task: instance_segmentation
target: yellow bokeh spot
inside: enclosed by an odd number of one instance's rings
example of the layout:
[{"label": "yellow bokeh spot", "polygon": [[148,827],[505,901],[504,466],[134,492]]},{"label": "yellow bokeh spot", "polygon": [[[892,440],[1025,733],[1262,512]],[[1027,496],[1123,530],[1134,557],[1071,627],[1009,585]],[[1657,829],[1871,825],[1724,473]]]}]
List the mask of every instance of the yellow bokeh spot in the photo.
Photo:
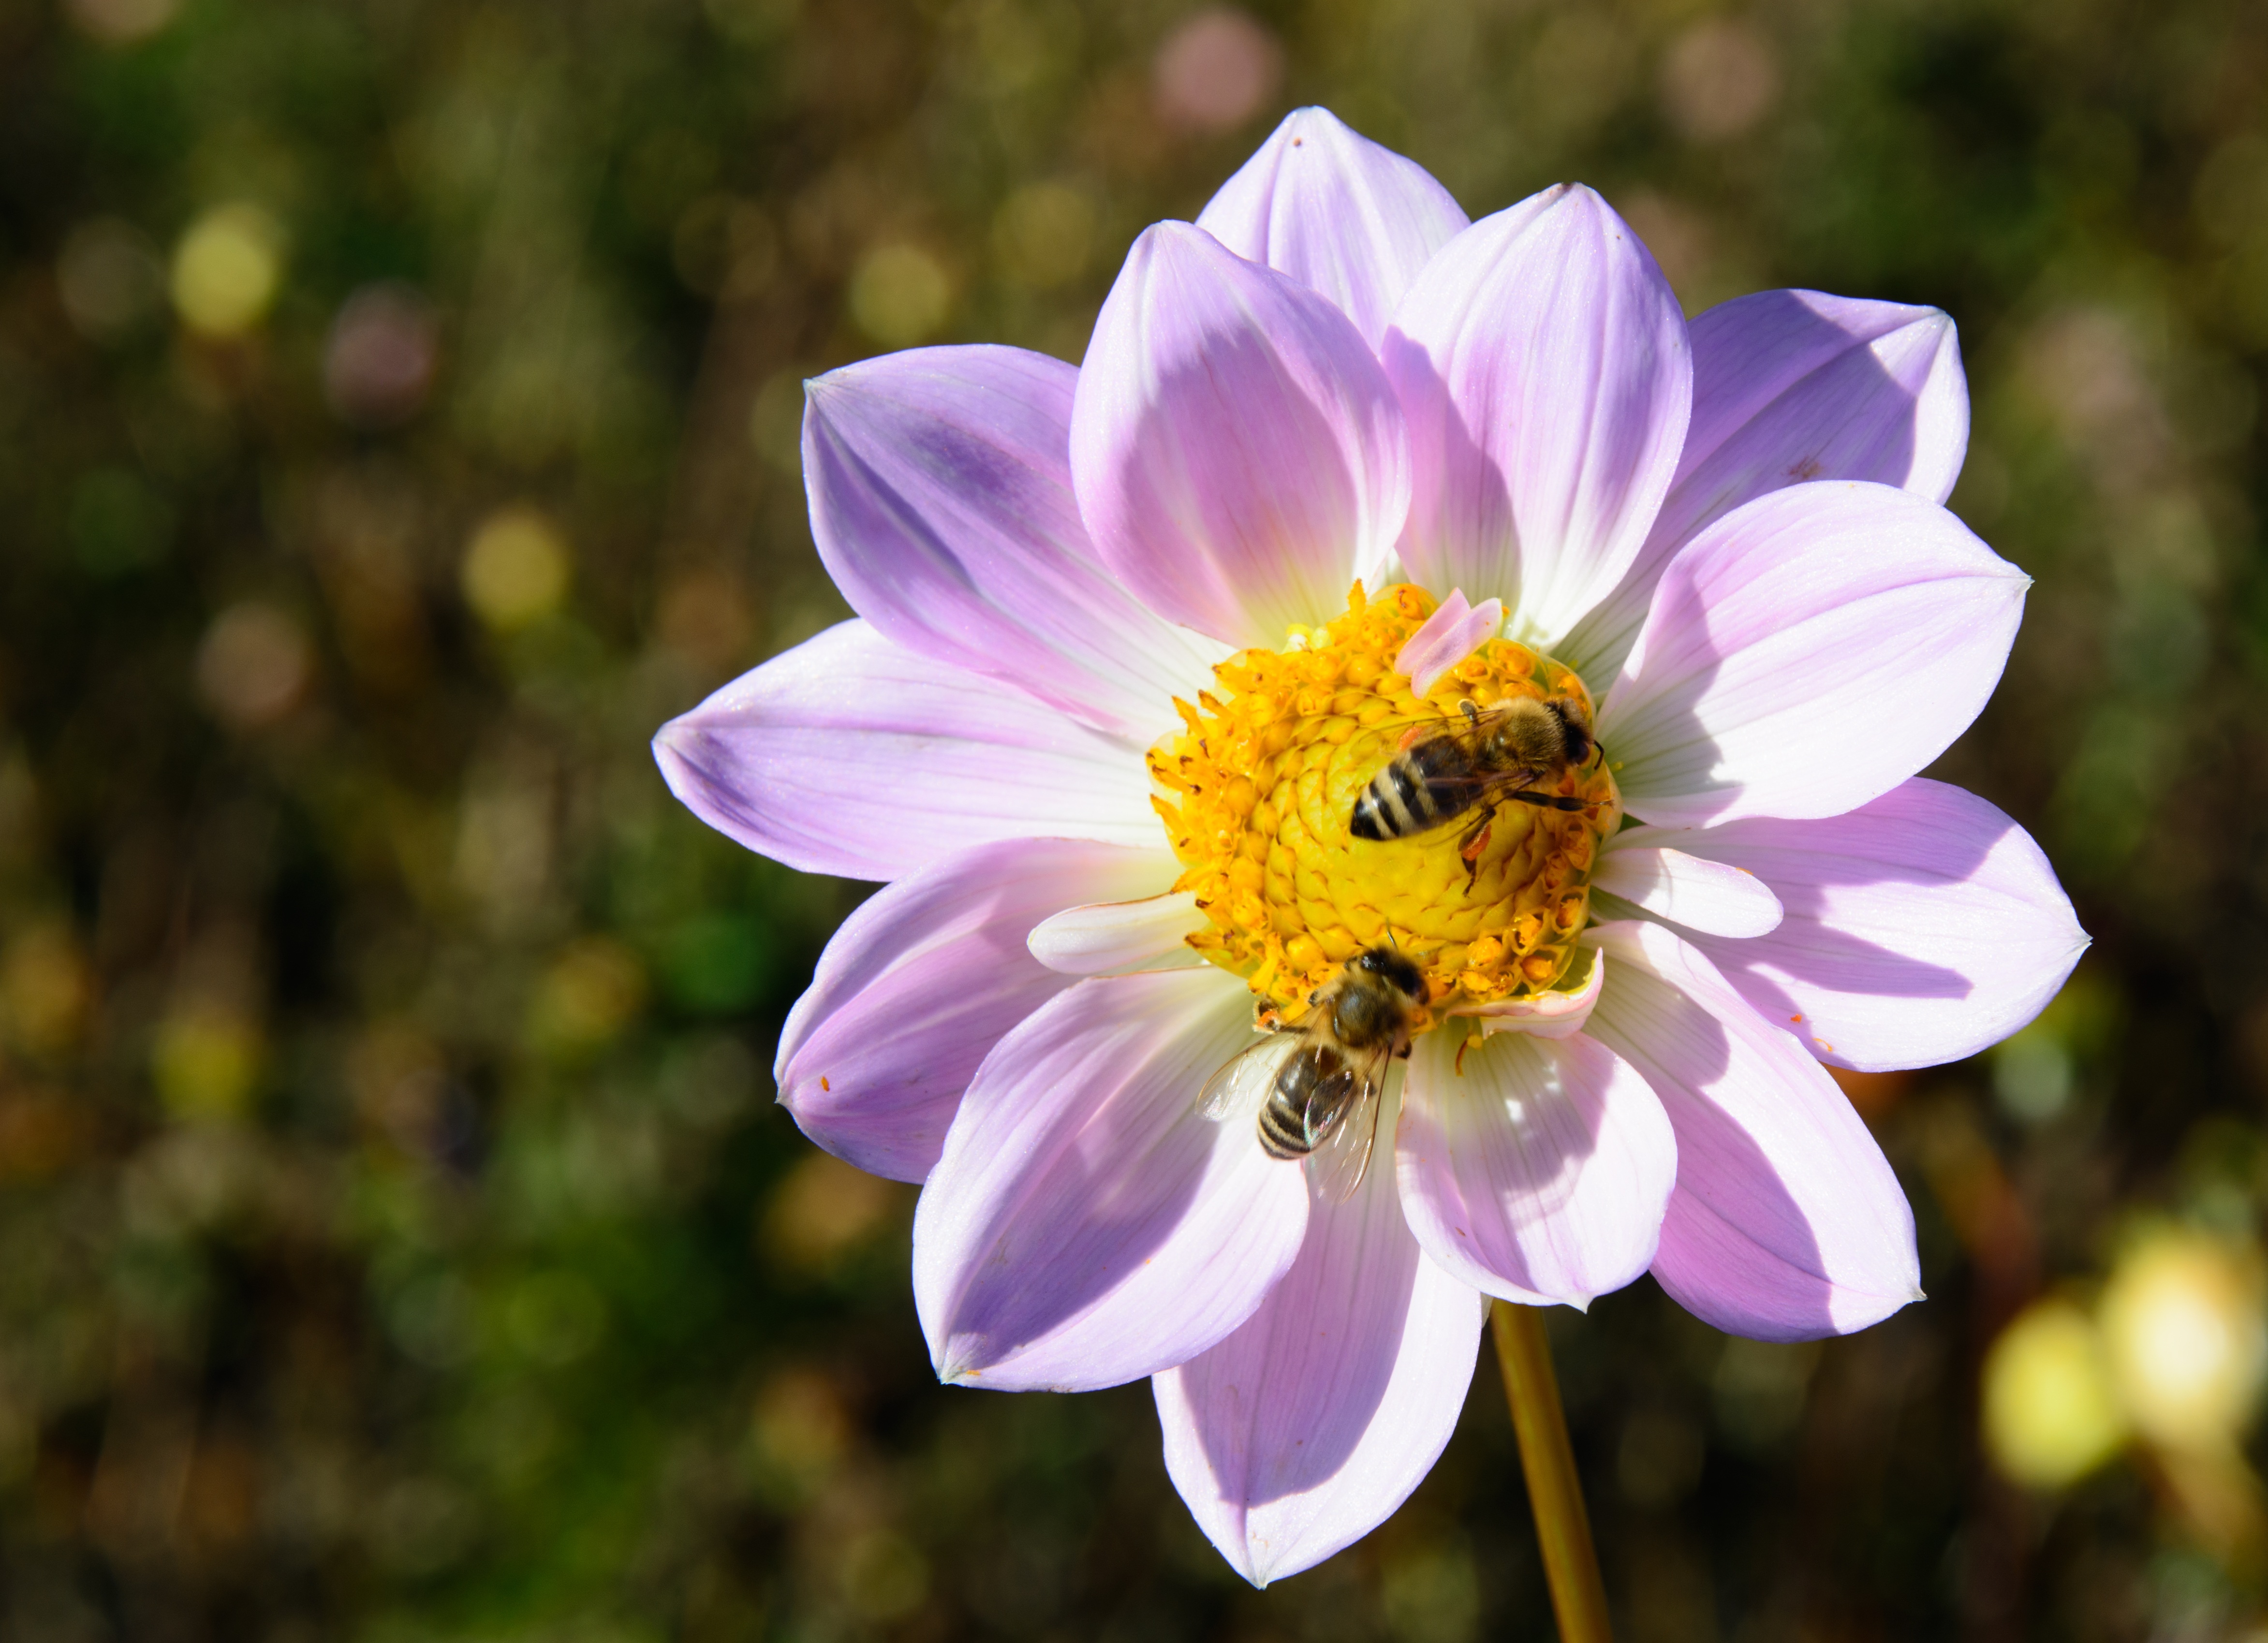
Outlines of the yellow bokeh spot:
[{"label": "yellow bokeh spot", "polygon": [[468,601],[484,623],[501,631],[517,630],[554,612],[563,602],[571,580],[571,558],[565,541],[546,515],[529,506],[513,506],[491,514],[475,533],[462,561],[460,581]]},{"label": "yellow bokeh spot", "polygon": [[190,1122],[224,1122],[240,1118],[248,1111],[261,1068],[264,1044],[255,1026],[230,1011],[193,1006],[178,1010],[162,1021],[151,1051],[152,1076],[164,1108],[174,1118]]},{"label": "yellow bokeh spot", "polygon": [[858,1169],[825,1153],[814,1153],[790,1173],[774,1194],[762,1217],[762,1238],[768,1250],[779,1264],[792,1271],[823,1272],[831,1269],[904,1206],[906,1191],[895,1183]]},{"label": "yellow bokeh spot", "polygon": [[266,314],[280,287],[285,239],[279,224],[260,207],[239,202],[210,210],[192,224],[175,248],[171,272],[171,291],[175,307],[189,328],[214,338],[233,337],[248,330]]},{"label": "yellow bokeh spot", "polygon": [[1296,1023],[1309,994],[1365,947],[1391,940],[1425,970],[1435,1014],[1552,991],[1567,982],[1587,914],[1588,879],[1600,844],[1619,822],[1619,796],[1600,753],[1535,790],[1587,799],[1575,813],[1499,801],[1469,862],[1461,849],[1479,810],[1412,838],[1356,840],[1350,828],[1357,799],[1411,737],[1462,725],[1462,702],[1484,709],[1515,695],[1589,696],[1574,674],[1522,645],[1491,638],[1417,698],[1393,661],[1435,608],[1431,594],[1404,584],[1370,600],[1357,583],[1346,614],[1323,627],[1296,631],[1285,651],[1245,650],[1214,668],[1219,690],[1179,704],[1186,728],[1162,740],[1148,757],[1159,811],[1183,872],[1175,889],[1193,892],[1210,925],[1189,941],[1204,957],[1247,980],[1263,1009]]},{"label": "yellow bokeh spot", "polygon": [[597,1048],[621,1033],[644,1007],[646,976],[636,956],[619,942],[593,935],[571,943],[552,965],[537,991],[532,1009],[531,1036],[546,1047],[568,1051]]},{"label": "yellow bokeh spot", "polygon": [[58,924],[34,924],[10,939],[4,960],[0,961],[0,1014],[13,1045],[40,1057],[63,1053],[80,1036],[92,998],[92,976],[70,928]]},{"label": "yellow bokeh spot", "polygon": [[1095,209],[1086,195],[1064,184],[1042,181],[1017,190],[1003,204],[993,223],[993,246],[1005,273],[1019,282],[1037,288],[1050,288],[1078,277],[1086,268],[1095,229]]},{"label": "yellow bokeh spot", "polygon": [[756,1394],[750,1426],[752,1456],[769,1492],[793,1496],[821,1484],[840,1464],[857,1436],[850,1416],[833,1379],[814,1368],[792,1367],[774,1374]]},{"label": "yellow bokeh spot", "polygon": [[894,347],[906,347],[927,340],[942,326],[951,309],[953,292],[951,276],[932,253],[911,243],[894,242],[876,247],[863,258],[853,273],[848,294],[851,314],[861,328],[878,341]]},{"label": "yellow bokeh spot", "polygon": [[2129,1431],[2117,1396],[2102,1339],[2086,1313],[2068,1300],[2051,1299],[2035,1303],[2014,1320],[1994,1342],[1983,1368],[1983,1427],[1987,1448],[2000,1470],[2015,1482],[2036,1488],[2064,1488],[2112,1457],[2125,1440]]},{"label": "yellow bokeh spot", "polygon": [[2161,1445],[2185,1449],[2218,1448],[2233,1441],[2253,1411],[2268,1364],[2268,1330],[2264,1330],[2262,1273],[2257,1254],[2198,1231],[2165,1227],[2144,1234],[2116,1262],[2104,1291],[2099,1312],[2115,1385],[2130,1418],[2141,1432]]}]

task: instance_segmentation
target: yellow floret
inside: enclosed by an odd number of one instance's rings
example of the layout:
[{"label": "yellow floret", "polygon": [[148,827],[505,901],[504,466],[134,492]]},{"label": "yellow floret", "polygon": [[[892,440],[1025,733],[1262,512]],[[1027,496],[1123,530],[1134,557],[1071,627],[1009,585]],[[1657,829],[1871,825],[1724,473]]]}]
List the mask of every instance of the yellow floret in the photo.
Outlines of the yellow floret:
[{"label": "yellow floret", "polygon": [[1418,697],[1392,663],[1435,606],[1425,590],[1402,584],[1371,600],[1356,583],[1346,614],[1322,628],[1296,629],[1284,651],[1244,650],[1215,667],[1217,688],[1176,705],[1185,728],[1161,740],[1149,755],[1157,808],[1184,872],[1174,888],[1195,892],[1210,926],[1189,939],[1204,957],[1248,981],[1262,1013],[1296,1022],[1310,993],[1364,947],[1392,940],[1425,969],[1436,1014],[1550,991],[1566,973],[1587,915],[1588,880],[1599,844],[1620,822],[1619,796],[1602,755],[1538,790],[1581,796],[1588,804],[1572,813],[1499,800],[1473,863],[1459,852],[1477,810],[1417,837],[1383,842],[1352,838],[1349,827],[1360,793],[1414,735],[1462,724],[1462,702],[1484,708],[1515,694],[1591,700],[1574,673],[1520,645],[1491,638]]}]

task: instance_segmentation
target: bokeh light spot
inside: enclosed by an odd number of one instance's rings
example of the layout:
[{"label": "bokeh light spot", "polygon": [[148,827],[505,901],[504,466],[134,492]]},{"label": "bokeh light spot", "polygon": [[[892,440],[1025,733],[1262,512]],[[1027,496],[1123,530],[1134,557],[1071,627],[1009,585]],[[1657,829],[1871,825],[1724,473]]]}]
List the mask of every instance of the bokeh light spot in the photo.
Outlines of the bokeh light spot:
[{"label": "bokeh light spot", "polygon": [[1004,203],[994,220],[993,244],[1005,274],[1019,283],[1038,289],[1052,288],[1072,281],[1086,270],[1095,231],[1095,211],[1091,199],[1082,191],[1062,183],[1041,182],[1020,188]]},{"label": "bokeh light spot", "polygon": [[289,614],[265,603],[248,601],[230,607],[213,622],[198,650],[195,674],[201,696],[225,720],[240,730],[260,729],[281,720],[299,702],[310,682],[313,667],[312,648],[299,623]]},{"label": "bokeh light spot", "polygon": [[778,1371],[760,1389],[754,1404],[749,1433],[754,1462],[770,1492],[792,1494],[806,1491],[823,1482],[841,1462],[853,1437],[850,1414],[833,1383],[815,1369],[799,1367]]},{"label": "bokeh light spot", "polygon": [[929,1592],[930,1574],[928,1562],[911,1542],[891,1529],[878,1528],[864,1531],[845,1544],[837,1575],[844,1598],[864,1617],[880,1623],[904,1618],[919,1608]]},{"label": "bokeh light spot", "polygon": [[262,1043],[256,1028],[231,1011],[194,1004],[172,1013],[159,1027],[151,1050],[151,1072],[163,1106],[174,1118],[193,1122],[232,1121],[247,1114],[262,1065]]},{"label": "bokeh light spot", "polygon": [[1221,8],[1202,11],[1182,23],[1163,42],[1155,58],[1152,80],[1153,102],[1158,117],[1167,126],[1195,135],[1208,136],[1231,131],[1256,115],[1277,93],[1284,74],[1284,50],[1273,33],[1249,15],[1237,9]]},{"label": "bokeh light spot", "polygon": [[926,340],[939,331],[950,312],[954,295],[950,276],[933,254],[912,243],[893,242],[875,247],[861,260],[851,277],[848,298],[853,319],[873,338],[892,347],[908,347]]},{"label": "bokeh light spot", "polygon": [[563,537],[545,514],[533,508],[520,505],[491,514],[475,532],[461,564],[460,583],[468,604],[489,626],[502,631],[518,630],[556,610],[566,594],[571,576],[571,558]]},{"label": "bokeh light spot", "polygon": [[440,352],[438,328],[430,306],[413,287],[388,282],[363,287],[350,296],[335,318],[327,342],[323,365],[324,395],[335,414],[351,425],[374,429],[396,426],[412,418],[424,403],[433,382]]},{"label": "bokeh light spot", "polygon": [[130,329],[153,310],[166,291],[166,272],[156,248],[139,229],[120,218],[105,217],[85,221],[71,231],[57,255],[56,268],[58,291],[68,317],[81,334],[95,340],[112,340]]},{"label": "bokeh light spot", "polygon": [[172,265],[171,287],[175,307],[189,328],[214,338],[231,338],[249,330],[264,316],[277,293],[282,277],[285,236],[276,220],[257,205],[238,203],[219,207],[197,218],[177,244]]},{"label": "bokeh light spot", "polygon": [[1770,113],[1780,95],[1781,77],[1778,57],[1770,41],[1752,25],[1738,19],[1710,18],[1692,25],[1673,43],[1662,63],[1660,88],[1664,111],[1673,127],[1691,141],[1713,142],[1733,137],[1753,128]]},{"label": "bokeh light spot", "polygon": [[625,946],[607,937],[592,935],[574,942],[554,961],[538,990],[530,1025],[531,1035],[544,1047],[571,1050],[592,1049],[608,1043],[623,1030],[644,1006],[647,988],[644,969]]},{"label": "bokeh light spot", "polygon": [[798,1164],[776,1190],[764,1214],[762,1227],[763,1244],[777,1264],[792,1271],[826,1272],[884,1226],[906,1197],[898,1184],[863,1172],[828,1154],[814,1153]]},{"label": "bokeh light spot", "polygon": [[125,46],[140,42],[159,33],[179,11],[181,0],[67,0],[65,10],[71,21],[89,36],[107,45]]},{"label": "bokeh light spot", "polygon": [[2100,1315],[2116,1385],[2132,1419],[2148,1437],[2176,1448],[2212,1448],[2229,1443],[2252,1412],[2268,1363],[2268,1331],[2264,1331],[2262,1274],[2257,1253],[2201,1233],[2165,1227],[2145,1234],[2117,1261],[2104,1290]]},{"label": "bokeh light spot", "polygon": [[92,999],[94,984],[84,953],[70,927],[60,923],[40,922],[17,932],[8,942],[4,962],[0,964],[0,1010],[4,1010],[10,1044],[18,1050],[45,1057],[62,1054],[79,1038]]},{"label": "bokeh light spot", "polygon": [[2128,1427],[2117,1399],[2102,1340],[2085,1312],[2067,1300],[2053,1299],[2036,1302],[2018,1316],[1995,1341],[1984,1365],[1982,1395],[1983,1434],[1993,1460],[2006,1476],[2029,1487],[2064,1488],[2109,1460],[2125,1440]]}]

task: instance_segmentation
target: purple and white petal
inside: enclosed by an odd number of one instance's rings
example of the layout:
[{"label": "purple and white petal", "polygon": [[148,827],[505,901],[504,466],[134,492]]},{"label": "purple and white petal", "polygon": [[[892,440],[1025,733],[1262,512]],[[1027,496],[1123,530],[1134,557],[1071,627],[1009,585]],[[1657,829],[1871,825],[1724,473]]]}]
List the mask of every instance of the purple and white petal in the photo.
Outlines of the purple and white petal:
[{"label": "purple and white petal", "polygon": [[1559,185],[1472,225],[1438,253],[1398,308],[1382,353],[1409,420],[1415,490],[1400,556],[1416,582],[1503,596],[1512,609],[1511,637],[1550,651],[1621,579],[1646,540],[1676,467],[1690,409],[1691,359],[1682,309],[1639,239],[1597,195],[1580,185]]},{"label": "purple and white petal", "polygon": [[1669,564],[1625,668],[1601,706],[1596,733],[1616,763],[1625,808],[1648,822],[1692,826],[1761,814],[1805,819],[1843,813],[1882,794],[1933,760],[1974,718],[1999,680],[2017,627],[2029,578],[1990,550],[1947,510],[1889,486],[1840,481],[1792,486],[1756,499],[1706,530]]},{"label": "purple and white petal", "polygon": [[1778,896],[1760,877],[1722,861],[1674,847],[1693,837],[1693,830],[1629,828],[1607,842],[1591,880],[1593,889],[1689,930],[1737,939],[1767,934],[1782,922],[1783,910]]},{"label": "purple and white petal", "polygon": [[1624,1286],[1647,1268],[1677,1169],[1677,1145],[1659,1101],[1637,1071],[1588,1035],[1554,1040],[1501,1032],[1468,1048],[1452,1028],[1423,1035],[1410,1056],[1396,1141],[1396,1163],[1405,1212],[1420,1245],[1449,1274],[1490,1294],[1528,1304],[1562,1302],[1585,1308],[1594,1296]]},{"label": "purple and white petal", "polygon": [[1021,690],[935,661],[888,642],[863,620],[843,623],[753,670],[662,728],[654,740],[655,757],[672,792],[706,822],[752,850],[800,871],[891,880],[978,844],[1010,838],[1057,836],[1153,850],[1160,835],[1139,749],[1086,728]]},{"label": "purple and white petal", "polygon": [[1106,563],[1158,614],[1233,645],[1281,645],[1291,623],[1313,623],[1342,612],[1354,578],[1376,579],[1390,556],[1410,505],[1409,457],[1401,413],[1377,360],[1345,314],[1307,286],[1237,256],[1194,225],[1156,224],[1137,240],[1099,317],[1079,379],[1071,421],[1071,468],[1081,513]]},{"label": "purple and white petal", "polygon": [[1392,666],[1410,679],[1412,694],[1423,698],[1439,679],[1497,632],[1503,622],[1503,604],[1494,597],[1471,607],[1461,589],[1453,589],[1423,625],[1404,642]]},{"label": "purple and white petal", "polygon": [[2088,941],[2047,859],[2029,835],[1994,806],[1958,788],[1917,777],[1849,814],[1815,821],[1742,820],[1681,836],[1684,849],[1756,874],[1776,889],[1787,917],[1762,939],[1730,941],[1697,936],[1695,941],[1757,1012],[1796,1034],[1824,1061],[1867,1071],[1924,1066],[1964,1058],[2022,1028],[2058,993]]},{"label": "purple and white petal", "polygon": [[1696,949],[1662,925],[1635,922],[1595,925],[1584,938],[1615,961],[1588,1032],[1639,1069],[1659,1095],[1676,1134],[1677,1176],[1652,1271],[1674,1300],[1705,1322],[1729,1332],[1767,1340],[1801,1340],[1865,1328],[1921,1296],[1913,1222],[1907,1201],[1881,1150],[1839,1089],[1793,1038],[1761,1019]]},{"label": "purple and white petal", "polygon": [[1301,1167],[1269,1159],[1249,1124],[1209,1123],[1196,1111],[1207,1077],[1252,1042],[1249,995],[1240,984],[1211,969],[1083,981],[1055,998],[1001,1040],[972,1083],[919,1202],[914,1232],[915,1298],[937,1371],[945,1381],[1006,1389],[1091,1390],[1151,1375],[1204,1352],[1247,1320],[1296,1257],[1307,1219],[1307,1195]]},{"label": "purple and white petal", "polygon": [[1571,634],[1562,657],[1602,689],[1611,682],[1646,614],[1653,586],[1670,557],[1704,527],[1759,495],[1804,481],[1854,479],[1889,484],[1939,504],[1949,496],[1965,454],[1970,424],[1969,402],[1953,320],[1938,309],[1786,290],[1758,292],[1721,304],[1693,320],[1694,409],[1675,480],[1645,547],[1621,584]]},{"label": "purple and white petal", "polygon": [[1187,944],[1187,937],[1207,927],[1208,920],[1197,909],[1195,892],[1166,892],[1138,899],[1086,903],[1064,909],[1032,928],[1027,945],[1030,956],[1050,969],[1069,976],[1105,976],[1172,968],[1189,968],[1206,961]]},{"label": "purple and white petal", "polygon": [[1379,346],[1397,304],[1434,252],[1468,225],[1469,219],[1447,191],[1419,165],[1353,132],[1326,108],[1296,109],[1205,206],[1197,223],[1239,256],[1269,266],[1320,292],[1344,312],[1373,350]]},{"label": "purple and white petal", "polygon": [[984,845],[934,864],[875,893],[844,921],[821,956],[811,985],[792,1011],[782,1031],[775,1066],[780,1098],[804,1132],[825,1150],[868,1172],[920,1183],[934,1165],[964,1089],[1002,1035],[1073,982],[1033,958],[1026,945],[1034,927],[1070,903],[1097,895],[1136,895],[1171,881],[1179,868],[1167,852],[1064,840],[1018,840]]},{"label": "purple and white petal", "polygon": [[1104,566],[1088,540],[1070,483],[1069,429],[1077,367],[1017,348],[983,346],[909,350],[846,366],[809,382],[802,447],[814,534],[823,564],[852,607],[889,640],[944,663],[1012,684],[1096,727],[1146,741],[1172,722],[1170,699],[1205,685],[1222,648],[1153,615]]},{"label": "purple and white petal", "polygon": [[1425,1257],[1404,1223],[1392,1168],[1373,1168],[1356,1194],[1341,1203],[1314,1202],[1299,1259],[1251,1318],[1214,1348],[1153,1380],[1168,1473],[1204,1532],[1239,1573],[1258,1588],[1310,1567],[1366,1535],[1394,1512],[1430,1470],[1454,1432],[1474,1372],[1485,1300]]}]

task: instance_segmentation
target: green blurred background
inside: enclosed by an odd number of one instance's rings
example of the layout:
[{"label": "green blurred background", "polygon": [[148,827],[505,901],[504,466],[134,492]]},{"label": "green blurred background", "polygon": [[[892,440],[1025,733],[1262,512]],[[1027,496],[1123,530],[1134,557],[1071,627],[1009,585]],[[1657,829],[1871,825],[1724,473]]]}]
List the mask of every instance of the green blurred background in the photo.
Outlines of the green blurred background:
[{"label": "green blurred background", "polygon": [[1938,772],[2001,803],[2046,844],[2097,944],[2043,1021],[1990,1057],[1851,1087],[1908,1184],[1932,1299],[1860,1337],[1800,1349],[1727,1342],[1641,1284],[1553,1327],[1609,1580],[1627,1639],[2253,1638],[2268,1557],[2250,1423],[2264,1359],[2257,1220],[2268,1183],[2268,608],[2257,405],[2268,343],[2268,11],[2244,0],[1282,1],[1231,13],[1155,0],[0,0],[0,1629],[22,1639],[1467,1639],[1553,1635],[1498,1380],[1485,1361],[1448,1455],[1394,1521],[1320,1570],[1256,1595],[1207,1548],[1166,1483],[1146,1387],[1071,1399],[941,1390],[929,1376],[906,1277],[911,1193],[824,1159],[770,1103],[773,1037],[858,885],[797,878],[711,836],[666,796],[645,747],[661,720],[844,613],[810,548],[794,446],[804,376],[924,340],[1005,340],[1076,358],[1125,244],[1149,220],[1190,216],[1287,107],[1314,100],[1430,166],[1476,215],[1564,177],[1595,184],[1646,235],[1690,310],[1774,284],[1941,305],[1960,321],[1977,418],[1955,509],[2037,581],[2005,684]]}]

